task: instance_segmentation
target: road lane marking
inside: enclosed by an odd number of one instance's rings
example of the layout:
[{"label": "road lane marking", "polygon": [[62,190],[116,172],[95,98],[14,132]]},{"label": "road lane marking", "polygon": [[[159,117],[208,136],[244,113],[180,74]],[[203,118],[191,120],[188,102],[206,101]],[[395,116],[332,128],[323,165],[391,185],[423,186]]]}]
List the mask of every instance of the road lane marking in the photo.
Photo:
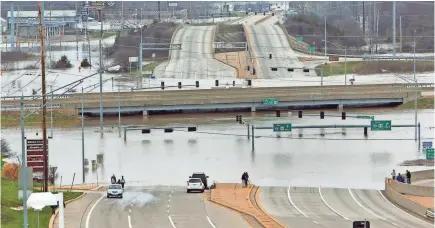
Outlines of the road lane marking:
[{"label": "road lane marking", "polygon": [[168,218],[173,228],[177,228],[176,227],[172,220],[171,216],[168,216]]},{"label": "road lane marking", "polygon": [[417,217],[412,215],[398,207],[391,202],[384,196],[380,190],[378,190],[379,193],[382,197],[383,198],[394,207],[397,209],[398,209],[404,213],[412,217],[413,218],[417,219],[431,225],[433,225],[433,224],[421,219]]},{"label": "road lane marking", "polygon": [[207,219],[210,225],[214,228],[216,228],[216,227],[211,220],[209,216],[206,216]]},{"label": "road lane marking", "polygon": [[319,185],[319,193],[322,200],[326,206],[337,214],[342,217],[346,220],[350,221],[350,219],[348,219],[348,218],[344,216],[340,213],[331,207],[326,201],[323,196],[321,191],[321,187]]},{"label": "road lane marking", "polygon": [[[288,199],[294,208],[303,215],[307,218],[309,218],[309,216],[308,216],[295,205],[290,196],[290,185],[287,190],[287,193]],[[316,221],[313,220],[311,221],[317,224],[320,224]]]},{"label": "road lane marking", "polygon": [[397,224],[388,222],[386,219],[376,214],[367,208],[362,205],[355,197],[349,187],[348,190],[351,196],[356,203],[361,207],[370,213],[383,221],[391,224],[395,226],[399,226]]},{"label": "road lane marking", "polygon": [[95,203],[91,208],[87,216],[86,222],[86,226],[84,227],[89,228],[89,224],[91,215],[93,210],[94,210],[96,206],[105,196],[106,195],[102,195]]},{"label": "road lane marking", "polygon": [[131,219],[130,215],[128,215],[128,222],[129,228],[132,228]]}]

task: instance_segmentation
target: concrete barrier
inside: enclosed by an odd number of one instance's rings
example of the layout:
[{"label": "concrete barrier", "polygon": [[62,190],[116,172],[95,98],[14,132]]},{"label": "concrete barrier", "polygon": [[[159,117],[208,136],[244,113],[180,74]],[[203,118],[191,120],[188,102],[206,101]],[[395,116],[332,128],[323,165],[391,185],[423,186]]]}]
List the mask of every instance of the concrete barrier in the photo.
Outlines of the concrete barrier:
[{"label": "concrete barrier", "polygon": [[[399,183],[395,181],[390,178],[385,178],[385,191],[388,198],[393,202],[399,205],[420,216],[433,221],[433,211],[418,203],[410,199],[406,196],[400,193],[412,195],[421,194],[417,196],[423,196],[434,197],[434,188],[432,187],[416,186],[407,184]],[[414,181],[429,179],[434,179],[434,169],[412,172],[411,182]],[[430,190],[425,188],[432,188]],[[428,209],[431,213],[428,213]]]},{"label": "concrete barrier", "polygon": [[255,22],[254,25],[257,25],[265,21],[271,17],[272,17],[270,14],[265,17]]},{"label": "concrete barrier", "polygon": [[427,170],[412,172],[411,175],[411,184],[414,181],[425,180],[430,179],[434,179],[434,169],[431,169]]},{"label": "concrete barrier", "polygon": [[404,194],[416,196],[429,197],[433,197],[434,195],[434,187],[422,186],[415,185],[403,183],[398,182],[398,181],[391,180],[390,183],[390,187],[399,193]]},{"label": "concrete barrier", "polygon": [[[243,27],[246,39],[248,44],[248,48],[250,55],[251,58],[248,58],[248,63],[245,63],[250,66],[251,70],[250,70],[251,72],[253,67],[254,68],[256,69],[256,75],[248,74],[246,76],[246,79],[249,75],[251,79],[254,78],[262,78],[262,72],[259,64],[258,59],[256,55],[254,49],[253,51],[253,46],[251,40],[249,31],[246,25],[244,24],[243,23]],[[252,60],[252,59],[254,59],[253,63]]]}]

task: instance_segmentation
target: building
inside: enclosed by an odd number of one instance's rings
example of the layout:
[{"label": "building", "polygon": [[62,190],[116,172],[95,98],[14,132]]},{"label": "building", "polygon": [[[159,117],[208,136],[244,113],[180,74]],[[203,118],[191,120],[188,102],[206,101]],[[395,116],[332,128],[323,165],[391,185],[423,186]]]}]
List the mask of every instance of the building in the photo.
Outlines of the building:
[{"label": "building", "polygon": [[6,32],[4,31],[6,31],[8,26],[7,25],[7,20],[3,18],[0,18],[1,22],[1,32],[2,34]]},{"label": "building", "polygon": [[[75,28],[76,22],[76,10],[45,10],[44,13],[44,22],[46,30],[45,36],[49,39],[58,37],[64,35],[65,29],[71,28]],[[13,11],[13,20],[11,11],[8,11],[7,15],[8,23],[8,29],[10,29],[13,22],[15,29],[15,33],[18,38],[36,39],[40,36],[38,30],[39,26],[38,11]]]}]

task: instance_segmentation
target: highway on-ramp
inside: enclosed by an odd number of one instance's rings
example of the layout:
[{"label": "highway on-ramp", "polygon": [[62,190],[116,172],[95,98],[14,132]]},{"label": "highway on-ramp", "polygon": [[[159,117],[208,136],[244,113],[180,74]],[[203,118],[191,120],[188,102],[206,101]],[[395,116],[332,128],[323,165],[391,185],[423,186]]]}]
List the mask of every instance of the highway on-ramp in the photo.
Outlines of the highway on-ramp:
[{"label": "highway on-ramp", "polygon": [[424,221],[409,214],[396,207],[383,196],[381,191],[375,190],[346,189],[332,188],[305,187],[260,187],[259,201],[266,212],[287,227],[311,227],[315,228],[320,227],[352,227],[352,221],[369,221],[372,227],[390,228],[390,227],[413,228],[434,227],[428,222]]},{"label": "highway on-ramp", "polygon": [[[276,23],[278,22],[280,16],[277,12],[274,16],[270,16],[266,19],[258,24],[252,23],[247,23],[246,29],[250,40],[250,44],[252,47],[251,51],[258,62],[257,62],[261,69],[256,70],[258,78],[268,79],[272,78],[276,79],[283,78],[302,77],[308,75],[313,75],[313,73],[305,73],[300,69],[296,69],[292,72],[287,70],[290,68],[302,68],[303,66],[297,57],[297,55],[291,48],[285,33]],[[277,71],[272,71],[271,67],[277,67]],[[272,54],[272,59],[269,58],[269,54]],[[252,16],[252,20],[256,19]]]},{"label": "highway on-ramp", "polygon": [[214,78],[219,79],[236,77],[236,73],[235,69],[215,59],[213,54],[212,43],[214,39],[214,26],[203,26],[183,25],[176,33],[172,42],[176,44],[181,44],[181,50],[171,50],[170,60],[157,66],[155,70],[156,77],[187,79],[197,79]]},{"label": "highway on-ramp", "polygon": [[86,228],[112,228],[126,227],[130,228],[149,227],[179,228],[198,227],[205,228],[209,227],[213,228],[218,227],[248,227],[242,217],[233,211],[204,200],[204,195],[200,193],[186,193],[185,187],[165,186],[143,187],[126,187],[123,199],[119,199],[113,198],[107,199],[105,195],[94,206],[89,214],[89,221]]}]

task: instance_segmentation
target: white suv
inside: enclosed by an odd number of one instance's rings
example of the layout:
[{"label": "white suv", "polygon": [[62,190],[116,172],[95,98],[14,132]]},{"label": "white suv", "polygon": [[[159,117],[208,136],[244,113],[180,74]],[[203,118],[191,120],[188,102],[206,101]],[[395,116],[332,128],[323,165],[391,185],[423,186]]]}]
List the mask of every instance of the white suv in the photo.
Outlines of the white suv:
[{"label": "white suv", "polygon": [[189,178],[189,181],[187,181],[187,193],[190,193],[192,191],[197,191],[204,192],[205,186],[200,178]]},{"label": "white suv", "polygon": [[122,184],[112,184],[108,186],[107,191],[107,198],[116,197],[123,198],[123,189],[121,185]]}]

